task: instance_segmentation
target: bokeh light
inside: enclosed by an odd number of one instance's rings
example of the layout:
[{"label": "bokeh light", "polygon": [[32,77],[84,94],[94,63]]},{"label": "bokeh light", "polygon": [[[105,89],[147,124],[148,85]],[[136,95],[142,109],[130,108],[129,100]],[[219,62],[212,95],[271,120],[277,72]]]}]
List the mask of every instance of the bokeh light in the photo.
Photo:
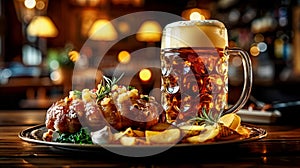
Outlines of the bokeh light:
[{"label": "bokeh light", "polygon": [[260,52],[259,48],[255,45],[254,47],[253,45],[250,49],[250,54],[253,56],[257,56],[261,53]]},{"label": "bokeh light", "polygon": [[36,8],[39,10],[44,10],[46,6],[45,2],[43,1],[38,1],[36,4]]},{"label": "bokeh light", "polygon": [[118,61],[121,63],[125,64],[129,62],[131,58],[131,56],[129,52],[124,50],[124,51],[119,52],[118,57]]},{"label": "bokeh light", "polygon": [[190,9],[184,10],[181,15],[182,15],[183,18],[189,20],[200,20],[209,19],[211,15],[209,10],[196,8],[192,8]]},{"label": "bokeh light", "polygon": [[254,40],[256,43],[264,41],[264,36],[261,34],[259,33],[254,36]]},{"label": "bokeh light", "polygon": [[260,42],[257,44],[257,48],[258,47],[260,52],[265,52],[267,49],[267,44],[264,42]]},{"label": "bokeh light", "polygon": [[149,69],[145,68],[146,69],[142,69],[139,73],[139,77],[141,80],[145,82],[150,80],[152,75],[152,73]]},{"label": "bokeh light", "polygon": [[34,0],[25,0],[24,3],[25,7],[29,9],[31,9],[35,7],[36,5],[36,1]]},{"label": "bokeh light", "polygon": [[58,70],[54,70],[56,71],[51,72],[50,77],[51,80],[55,82],[57,82],[61,80],[61,76]]},{"label": "bokeh light", "polygon": [[196,11],[197,12],[193,12],[191,13],[189,18],[191,19],[189,20],[203,20],[206,18],[198,12]]},{"label": "bokeh light", "polygon": [[57,70],[59,67],[59,62],[56,60],[51,60],[50,64],[49,62],[50,69],[55,70]]},{"label": "bokeh light", "polygon": [[80,56],[79,52],[75,51],[70,51],[68,54],[69,57],[71,61],[75,62],[79,60]]}]

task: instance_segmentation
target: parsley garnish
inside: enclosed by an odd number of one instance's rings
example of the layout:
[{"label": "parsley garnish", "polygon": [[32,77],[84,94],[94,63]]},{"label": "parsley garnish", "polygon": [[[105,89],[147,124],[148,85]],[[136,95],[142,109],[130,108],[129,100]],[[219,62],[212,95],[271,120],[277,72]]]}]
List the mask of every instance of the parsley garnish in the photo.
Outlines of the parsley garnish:
[{"label": "parsley garnish", "polygon": [[93,144],[92,140],[90,136],[90,133],[87,128],[81,128],[78,132],[72,133],[59,133],[59,137],[54,141],[57,142],[66,143],[83,144]]}]

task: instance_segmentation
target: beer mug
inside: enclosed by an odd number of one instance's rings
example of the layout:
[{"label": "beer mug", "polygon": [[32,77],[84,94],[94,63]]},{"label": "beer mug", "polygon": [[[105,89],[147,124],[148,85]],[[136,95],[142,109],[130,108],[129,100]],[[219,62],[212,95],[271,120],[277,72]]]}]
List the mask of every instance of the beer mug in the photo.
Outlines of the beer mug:
[{"label": "beer mug", "polygon": [[[229,113],[235,113],[245,105],[251,91],[252,83],[252,68],[251,61],[246,51],[239,48],[229,48],[227,30],[223,23],[217,20],[194,20],[190,21],[179,21],[166,25],[163,30],[161,45],[161,57],[162,87],[161,85],[162,94],[161,98],[163,107],[166,113],[166,122],[178,124],[182,122],[186,122],[196,117],[201,117],[205,116],[216,122],[222,116]],[[240,96],[233,106],[228,107],[228,69],[230,56],[240,56],[242,60],[244,77],[243,88]]]}]

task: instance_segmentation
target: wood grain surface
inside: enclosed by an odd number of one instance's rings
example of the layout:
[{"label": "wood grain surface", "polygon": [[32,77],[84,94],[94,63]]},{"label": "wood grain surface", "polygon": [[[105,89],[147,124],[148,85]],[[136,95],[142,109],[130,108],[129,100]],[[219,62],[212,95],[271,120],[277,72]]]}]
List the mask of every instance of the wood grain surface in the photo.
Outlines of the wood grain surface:
[{"label": "wood grain surface", "polygon": [[257,141],[225,145],[213,146],[205,148],[190,147],[177,149],[173,148],[153,156],[143,157],[129,157],[120,155],[104,150],[97,152],[91,152],[73,151],[61,149],[51,146],[27,142],[19,138],[18,135],[21,131],[27,128],[44,122],[45,111],[0,111],[0,167],[143,167],[157,167],[161,168],[166,167],[265,167],[300,167],[300,127],[295,125],[255,125],[268,131],[268,134],[266,138]]}]

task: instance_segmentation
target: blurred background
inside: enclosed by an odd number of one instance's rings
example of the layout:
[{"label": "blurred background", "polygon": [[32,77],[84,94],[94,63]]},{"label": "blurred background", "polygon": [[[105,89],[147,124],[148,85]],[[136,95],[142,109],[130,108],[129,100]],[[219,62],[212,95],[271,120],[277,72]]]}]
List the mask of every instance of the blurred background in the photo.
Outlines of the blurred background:
[{"label": "blurred background", "polygon": [[[67,95],[72,86],[72,79],[74,64],[80,57],[80,67],[89,67],[89,57],[95,53],[94,49],[85,47],[84,55],[79,55],[80,51],[92,32],[97,29],[97,25],[134,12],[147,11],[157,11],[166,12],[183,17],[185,19],[195,19],[202,17],[209,19],[218,19],[226,25],[229,33],[229,46],[244,48],[249,54],[253,62],[254,84],[252,93],[257,99],[268,102],[300,100],[300,0],[266,0],[262,1],[256,0],[245,1],[241,0],[62,0],[0,0],[0,109],[46,109],[55,101]],[[151,21],[140,25],[140,30],[143,31],[143,27],[150,27],[155,34],[142,36],[131,35],[121,40],[110,48],[101,62],[99,69],[87,69],[79,74],[78,82],[83,84],[90,80],[95,80],[93,76],[89,78],[90,74],[98,73],[110,76],[112,68],[121,63],[124,67],[125,77],[137,65],[142,65],[142,61],[151,61],[159,65],[159,52],[152,54],[138,53],[131,55],[134,51],[147,47],[160,47],[160,37],[163,26],[156,22]],[[159,88],[160,70],[145,67],[139,70],[129,82],[146,93],[153,88]],[[229,101],[234,101],[242,86],[243,75],[241,69],[241,61],[237,56],[230,59],[230,89],[232,93],[229,97]],[[131,29],[129,21],[123,20],[112,26],[103,37],[99,36],[100,40],[108,41],[116,39],[120,35]]]}]

